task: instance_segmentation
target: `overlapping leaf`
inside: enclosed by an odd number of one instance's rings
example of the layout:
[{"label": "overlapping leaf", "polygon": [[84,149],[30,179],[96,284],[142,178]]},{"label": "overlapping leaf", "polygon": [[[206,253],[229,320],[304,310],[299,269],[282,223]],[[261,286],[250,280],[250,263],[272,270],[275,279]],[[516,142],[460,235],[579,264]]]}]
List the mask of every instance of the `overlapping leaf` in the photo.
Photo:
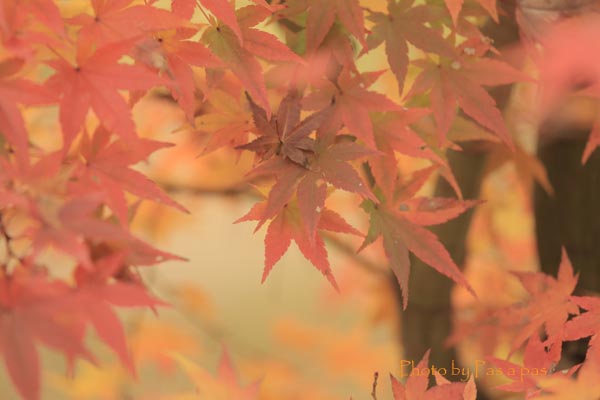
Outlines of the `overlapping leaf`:
[{"label": "overlapping leaf", "polygon": [[417,173],[413,180],[414,184],[408,183],[402,191],[393,199],[380,198],[377,202],[366,200],[361,207],[369,214],[370,220],[369,231],[360,249],[372,244],[381,236],[383,241],[383,248],[402,290],[403,304],[405,309],[408,303],[408,286],[410,267],[409,251],[424,262],[461,285],[473,292],[470,286],[452,259],[448,252],[433,233],[422,226],[442,223],[461,214],[468,209],[474,206],[477,202],[446,199],[428,199],[423,202],[412,197],[424,181]]},{"label": "overlapping leaf", "polygon": [[133,42],[125,42],[105,46],[96,50],[92,55],[88,54],[89,50],[80,46],[76,55],[76,61],[75,65],[69,63],[64,59],[58,59],[48,62],[57,72],[46,82],[46,87],[60,94],[60,105],[59,117],[63,131],[63,148],[66,153],[82,126],[89,110],[93,109],[103,125],[126,140],[131,141],[136,140],[137,136],[129,107],[127,103],[118,90],[122,89],[135,90],[145,90],[165,82],[156,75],[140,65],[129,65],[118,63],[119,59],[131,48]]},{"label": "overlapping leaf", "polygon": [[252,27],[263,20],[267,15],[261,7],[248,6],[238,11],[236,18],[239,18],[240,28],[239,33],[229,25],[216,24],[205,31],[202,38],[209,47],[240,80],[248,92],[260,107],[264,109],[269,118],[271,110],[266,91],[262,68],[256,57],[278,62],[282,61],[301,62],[301,58],[271,34]]},{"label": "overlapping leaf", "polygon": [[528,77],[501,60],[480,57],[487,51],[488,46],[482,46],[479,40],[463,42],[451,58],[442,58],[440,63],[424,60],[414,63],[423,69],[416,79],[407,97],[429,91],[431,106],[438,127],[439,141],[443,142],[455,118],[457,105],[470,117],[482,126],[493,132],[509,146],[513,146],[511,136],[495,101],[483,87],[508,84],[513,82],[527,80]]}]

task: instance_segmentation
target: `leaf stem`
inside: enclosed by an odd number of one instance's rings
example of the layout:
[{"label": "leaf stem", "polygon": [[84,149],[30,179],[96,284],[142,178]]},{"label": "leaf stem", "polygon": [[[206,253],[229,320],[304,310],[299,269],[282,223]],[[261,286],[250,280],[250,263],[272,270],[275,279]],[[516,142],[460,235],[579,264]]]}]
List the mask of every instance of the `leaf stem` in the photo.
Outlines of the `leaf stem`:
[{"label": "leaf stem", "polygon": [[373,380],[371,396],[372,396],[373,400],[377,400],[377,392],[376,394],[378,379],[379,375],[377,371],[374,374],[374,378]]},{"label": "leaf stem", "polygon": [[211,20],[208,15],[203,8],[199,1],[200,0],[196,0],[196,4],[206,19],[207,22],[212,25]]}]

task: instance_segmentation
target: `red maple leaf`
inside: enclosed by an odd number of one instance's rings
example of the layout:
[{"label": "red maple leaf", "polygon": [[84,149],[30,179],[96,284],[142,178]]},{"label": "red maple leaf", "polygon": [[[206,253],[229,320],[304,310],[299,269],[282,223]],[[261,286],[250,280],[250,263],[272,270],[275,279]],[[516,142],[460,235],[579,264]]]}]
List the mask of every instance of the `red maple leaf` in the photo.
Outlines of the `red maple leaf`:
[{"label": "red maple leaf", "polygon": [[32,275],[24,269],[20,269],[9,277],[0,273],[0,350],[9,374],[18,391],[25,399],[34,400],[40,398],[40,361],[36,341],[63,352],[71,365],[76,357],[81,356],[94,363],[94,359],[83,343],[84,331],[76,319],[65,318],[66,315],[76,316],[76,307],[73,303],[66,301],[70,288],[64,283],[57,281],[50,281],[43,275]]},{"label": "red maple leaf", "polygon": [[[264,282],[274,266],[287,251],[292,241],[296,243],[303,255],[325,276],[335,289],[339,289],[330,267],[324,242],[320,235],[316,234],[311,240],[305,228],[298,202],[290,202],[273,218],[269,224],[265,238],[265,266],[261,282]],[[341,233],[361,234],[335,212],[326,208],[319,210],[319,218],[315,229]],[[261,220],[265,212],[266,203],[262,202],[255,205],[244,217],[240,218],[236,222],[255,220]]]},{"label": "red maple leaf", "polygon": [[452,56],[452,48],[439,31],[431,28],[426,24],[433,19],[435,8],[431,5],[420,5],[414,6],[413,1],[404,1],[400,2],[388,2],[388,14],[374,12],[367,18],[376,24],[368,38],[369,49],[374,49],[385,41],[385,50],[390,67],[396,78],[399,86],[399,92],[402,93],[409,62],[408,54],[409,50],[408,43],[422,50],[446,57]]},{"label": "red maple leaf", "polygon": [[383,72],[372,72],[354,76],[345,68],[338,77],[336,83],[329,80],[322,80],[317,86],[318,90],[306,96],[302,101],[304,108],[311,110],[320,110],[332,104],[335,120],[342,122],[351,133],[371,148],[376,148],[372,123],[369,112],[398,111],[402,108],[382,94],[367,90]]},{"label": "red maple leaf", "polygon": [[366,200],[361,207],[370,215],[370,224],[369,231],[359,251],[376,241],[379,237],[383,237],[383,248],[402,290],[403,307],[406,308],[408,301],[408,286],[410,267],[409,252],[411,252],[424,262],[466,288],[474,294],[470,286],[450,256],[448,252],[433,233],[422,227],[442,223],[459,215],[478,203],[474,201],[462,201],[451,199],[422,199],[413,197],[423,183],[428,175],[415,174],[413,180],[402,187],[398,185],[394,197],[389,199],[380,196],[378,201]]},{"label": "red maple leaf", "polygon": [[247,97],[238,93],[232,94],[222,90],[214,89],[209,93],[205,106],[211,107],[206,111],[195,119],[194,124],[198,132],[211,135],[203,151],[203,155],[224,146],[228,146],[236,148],[244,144],[248,143],[248,136],[250,132],[256,130],[254,125],[251,111],[248,110],[248,105]]},{"label": "red maple leaf", "polygon": [[[64,34],[64,24],[58,6],[51,0],[6,0],[3,4],[2,16],[0,19],[5,21],[6,25],[13,24],[13,28],[18,27],[19,20],[24,21],[29,16],[33,16],[38,21],[56,33],[60,34]],[[15,29],[14,33],[21,34]],[[0,26],[4,24],[0,21]]]},{"label": "red maple leaf", "polygon": [[153,307],[167,304],[151,296],[139,283],[117,281],[111,283],[107,281],[121,271],[124,266],[124,255],[119,253],[107,255],[95,261],[92,268],[80,266],[75,272],[77,287],[70,300],[81,308],[81,315],[86,316],[84,320],[91,324],[97,332],[102,341],[106,343],[119,357],[121,361],[129,370],[132,375],[136,375],[135,367],[126,343],[125,331],[117,315],[111,306],[126,307]]},{"label": "red maple leaf", "polygon": [[564,337],[565,331],[565,325],[570,315],[579,315],[579,308],[573,300],[571,295],[577,283],[578,274],[574,274],[572,265],[564,248],[557,278],[540,273],[514,272],[531,297],[520,307],[507,310],[513,321],[523,321],[517,335],[513,340],[511,348],[513,352],[517,349],[529,338],[536,334],[544,327],[548,339],[543,343],[548,346],[560,345]]},{"label": "red maple leaf", "polygon": [[183,110],[190,121],[193,119],[196,107],[195,95],[197,86],[194,77],[192,66],[203,67],[216,67],[221,65],[218,59],[201,43],[189,40],[197,31],[190,29],[181,29],[173,31],[164,31],[156,33],[153,38],[147,39],[136,46],[136,59],[160,71],[164,76],[173,81],[170,89],[173,96]]},{"label": "red maple leaf", "polygon": [[104,193],[104,200],[124,226],[128,223],[129,211],[124,192],[128,192],[141,198],[165,204],[187,213],[185,208],[173,200],[166,194],[153,182],[143,174],[130,167],[146,159],[150,155],[159,149],[171,146],[171,144],[144,139],[139,139],[136,146],[132,147],[122,140],[111,141],[111,135],[106,129],[99,127],[90,139],[87,133],[83,135],[79,150],[83,163],[77,163],[77,168],[74,174],[78,179],[71,187],[71,191],[85,193],[91,190]]},{"label": "red maple leaf", "polygon": [[72,24],[81,26],[78,37],[78,45],[89,49],[93,46],[102,47],[110,43],[119,42],[162,30],[175,29],[186,25],[186,21],[171,13],[146,4],[130,6],[133,0],[91,0],[94,15],[81,14],[67,21]]},{"label": "red maple leaf", "polygon": [[413,157],[428,159],[438,164],[445,165],[445,161],[427,146],[426,142],[411,129],[410,125],[429,113],[428,109],[406,109],[406,110],[376,114],[372,117],[376,147],[380,152],[369,157],[369,165],[377,186],[383,191],[384,196],[391,197],[398,177],[398,162],[395,151]]},{"label": "red maple leaf", "polygon": [[137,137],[129,106],[118,90],[122,89],[135,90],[145,90],[164,83],[158,76],[142,66],[121,64],[117,62],[132,46],[133,42],[126,42],[108,45],[98,49],[89,55],[90,49],[79,46],[77,52],[75,65],[71,64],[64,59],[53,60],[47,63],[57,71],[46,83],[46,87],[60,94],[59,115],[64,137],[63,150],[66,152],[82,126],[87,113],[92,108],[104,126],[126,140],[135,141]]},{"label": "red maple leaf", "polygon": [[295,91],[291,91],[281,102],[276,117],[268,118],[265,111],[256,105],[252,99],[248,96],[254,123],[259,135],[258,138],[247,144],[238,147],[238,148],[253,151],[263,160],[267,160],[274,156],[279,156],[304,167],[309,164],[308,154],[315,151],[315,140],[308,136],[323,124],[332,111],[327,107],[300,121],[300,95]]},{"label": "red maple leaf", "polygon": [[592,359],[596,362],[600,361],[600,298],[588,296],[572,296],[570,300],[585,311],[567,322],[564,326],[564,335],[563,340],[576,340],[591,336],[588,349],[588,353],[586,359]]},{"label": "red maple leaf", "polygon": [[416,79],[410,91],[406,97],[410,98],[415,94],[429,91],[431,106],[438,128],[439,142],[443,143],[448,132],[456,116],[456,109],[457,105],[470,117],[482,126],[493,132],[508,145],[512,148],[512,142],[511,135],[506,126],[501,113],[497,107],[495,101],[483,87],[501,85],[531,79],[502,60],[481,57],[491,48],[479,39],[470,39],[460,45],[452,57],[441,57],[439,62],[433,62],[429,60],[416,60],[414,64],[423,69]]},{"label": "red maple leaf", "polygon": [[350,162],[371,155],[372,152],[353,142],[338,142],[329,146],[319,143],[312,162],[307,169],[291,168],[288,176],[281,175],[269,194],[262,221],[272,217],[290,201],[295,191],[301,218],[306,231],[305,234],[309,241],[312,242],[321,217],[327,195],[327,182],[339,189],[358,194],[363,198],[376,199]]},{"label": "red maple leaf", "polygon": [[[538,380],[540,376],[550,375],[553,371],[560,358],[561,349],[560,345],[556,345],[552,346],[547,350],[536,333],[528,341],[524,349],[523,362],[523,366],[508,361],[491,357],[487,360],[501,369],[502,374],[511,380],[512,382],[498,386],[497,389],[510,392],[524,393],[526,399],[535,398],[543,392],[538,385]],[[576,369],[571,369],[569,375],[575,372]]]},{"label": "red maple leaf", "polygon": [[336,16],[347,30],[360,42],[364,49],[368,48],[365,39],[365,32],[363,11],[358,0],[335,0],[324,2],[317,0],[306,0],[306,7],[308,8],[306,24],[306,34],[307,50],[310,52],[318,49],[334,24]]},{"label": "red maple leaf", "polygon": [[239,18],[241,32],[237,34],[230,26],[215,23],[203,33],[202,39],[209,47],[240,80],[257,104],[266,111],[267,117],[271,116],[271,110],[267,96],[262,68],[256,57],[260,57],[274,62],[288,61],[297,63],[304,61],[272,34],[253,28],[270,14],[265,9],[259,6],[247,6],[237,11],[236,22]]}]

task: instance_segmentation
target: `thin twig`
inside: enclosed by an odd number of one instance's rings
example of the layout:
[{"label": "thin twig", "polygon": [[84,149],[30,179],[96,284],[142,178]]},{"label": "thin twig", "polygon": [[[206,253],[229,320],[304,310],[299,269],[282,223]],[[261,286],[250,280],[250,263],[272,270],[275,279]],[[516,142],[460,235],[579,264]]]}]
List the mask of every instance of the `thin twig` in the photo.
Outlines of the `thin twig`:
[{"label": "thin twig", "polygon": [[211,20],[207,14],[199,1],[200,0],[196,0],[196,4],[198,8],[206,19],[209,24],[211,21]]},{"label": "thin twig", "polygon": [[374,374],[374,380],[373,380],[371,396],[372,396],[373,400],[377,400],[377,392],[376,394],[378,379],[379,375],[377,371]]}]

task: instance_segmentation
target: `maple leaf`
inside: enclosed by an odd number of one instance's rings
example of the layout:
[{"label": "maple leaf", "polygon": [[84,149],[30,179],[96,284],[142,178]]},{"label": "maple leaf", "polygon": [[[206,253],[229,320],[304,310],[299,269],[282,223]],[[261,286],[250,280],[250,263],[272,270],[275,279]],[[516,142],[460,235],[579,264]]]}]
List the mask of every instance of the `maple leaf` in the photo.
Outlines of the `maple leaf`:
[{"label": "maple leaf", "polygon": [[408,285],[410,268],[409,251],[424,262],[466,288],[474,294],[470,286],[446,250],[435,235],[423,227],[441,223],[458,216],[478,202],[447,199],[410,199],[425,181],[417,173],[413,180],[416,184],[407,183],[402,192],[393,199],[380,198],[379,202],[367,200],[360,206],[370,215],[369,230],[359,251],[376,241],[379,237],[383,237],[383,248],[402,290],[403,307],[406,308],[408,301]]},{"label": "maple leaf", "polygon": [[307,3],[308,10],[306,20],[306,39],[308,52],[313,52],[320,46],[334,24],[336,16],[338,17],[344,27],[360,42],[364,49],[368,47],[365,38],[364,18],[363,11],[358,0],[333,0],[324,3],[318,0],[308,0]]},{"label": "maple leaf", "polygon": [[[263,283],[273,267],[286,252],[290,245],[292,240],[296,243],[303,255],[327,278],[334,288],[338,288],[330,267],[324,242],[319,234],[310,235],[303,219],[306,213],[298,202],[292,201],[286,203],[275,215],[269,224],[265,238],[265,266],[262,278]],[[324,193],[322,192],[320,205],[321,209],[317,211],[317,215],[312,221],[315,230],[326,230],[331,232],[346,233],[361,235],[358,231],[351,226],[338,214],[324,206]],[[259,221],[258,229],[266,220],[265,215],[270,215],[265,211],[269,205],[268,201],[258,203],[244,216],[235,222],[255,220]],[[315,212],[311,207],[310,212]]]},{"label": "maple leaf", "polygon": [[109,284],[107,280],[117,274],[123,268],[124,255],[117,253],[105,256],[95,261],[91,271],[86,267],[77,269],[75,273],[77,284],[77,290],[73,295],[72,301],[80,306],[82,315],[86,315],[88,322],[94,327],[102,341],[112,348],[134,377],[136,374],[135,366],[127,346],[125,332],[120,320],[110,305],[122,307],[153,307],[167,304],[149,295],[143,287],[137,284],[117,281]]},{"label": "maple leaf", "polygon": [[111,43],[123,41],[157,31],[173,29],[185,26],[186,21],[174,14],[145,4],[131,6],[132,0],[91,0],[94,15],[81,14],[68,20],[73,25],[81,26],[78,36],[78,46],[86,48],[103,47]]},{"label": "maple leaf", "polygon": [[245,103],[239,95],[237,99],[223,90],[213,90],[208,97],[208,104],[213,107],[212,111],[206,112],[199,116],[194,121],[194,125],[198,132],[207,133],[211,135],[209,140],[202,153],[205,154],[227,145],[237,148],[248,142],[248,133],[256,127],[252,122],[252,113],[248,111]]},{"label": "maple leaf", "polygon": [[[467,397],[463,397],[466,392],[468,394],[474,390],[467,385],[475,385],[471,382],[468,384],[457,382],[451,383],[436,375],[439,384],[428,389],[429,375],[419,372],[410,374],[405,384],[400,383],[391,373],[390,378],[392,386],[392,392],[395,400],[471,400]],[[430,349],[425,354],[420,362],[415,366],[414,370],[422,371],[429,368],[428,360],[429,362]]]},{"label": "maple leaf", "polygon": [[261,108],[265,110],[268,118],[272,114],[268,99],[261,65],[256,58],[256,56],[275,62],[282,61],[303,62],[301,58],[282,43],[274,35],[252,28],[268,15],[262,12],[262,7],[248,6],[238,10],[237,16],[241,23],[241,34],[243,38],[237,36],[230,26],[219,24],[212,26],[203,33],[202,39],[209,47],[240,80],[248,92]]},{"label": "maple leaf", "polygon": [[[36,257],[49,246],[58,249],[84,265],[91,265],[89,250],[86,239],[110,242],[117,247],[125,247],[128,259],[137,265],[150,265],[169,259],[181,259],[171,254],[159,251],[135,238],[125,229],[112,221],[100,217],[98,213],[106,196],[102,190],[90,192],[88,188],[77,183],[76,177],[60,169],[63,158],[61,152],[56,152],[42,158],[30,168],[23,170],[8,165],[8,174],[14,179],[32,187],[32,194],[15,193],[7,198],[11,206],[19,206],[31,220],[24,233],[31,241],[31,257]],[[68,172],[74,172],[71,167]],[[114,151],[120,150],[115,146]],[[127,174],[130,179],[132,174]]]},{"label": "maple leaf", "polygon": [[501,60],[480,57],[489,50],[489,45],[483,44],[480,39],[466,41],[459,46],[452,57],[442,57],[439,63],[426,60],[419,60],[414,62],[422,69],[406,97],[410,98],[416,93],[424,93],[429,90],[431,106],[438,128],[439,142],[443,143],[455,117],[457,104],[466,114],[482,126],[492,131],[510,147],[513,148],[511,136],[506,126],[501,113],[496,106],[495,100],[491,96],[483,87],[508,84],[512,82],[530,80],[527,76]]},{"label": "maple leaf", "polygon": [[58,7],[53,0],[4,0],[0,5],[0,39],[2,43],[3,55],[8,58],[14,57],[29,61],[37,61],[39,47],[45,46],[52,47],[58,47],[63,46],[66,37],[63,20]]},{"label": "maple leaf", "polygon": [[[372,152],[353,142],[340,142],[327,146],[323,143],[319,143],[317,147],[314,160],[299,180],[297,187],[296,196],[301,217],[306,230],[306,235],[311,243],[315,236],[327,195],[327,185],[323,181],[329,183],[335,187],[346,191],[358,194],[364,198],[376,199],[349,161],[360,159],[372,154]],[[357,233],[354,229],[333,230],[335,231]]]},{"label": "maple leaf", "polygon": [[318,90],[306,96],[302,101],[303,107],[310,110],[320,110],[331,104],[334,111],[334,118],[344,124],[350,132],[371,148],[375,148],[373,126],[369,112],[382,111],[397,111],[402,109],[386,96],[366,89],[375,82],[382,72],[373,72],[352,76],[349,71],[345,69],[339,75],[336,82],[322,80],[318,86]]},{"label": "maple leaf", "polygon": [[63,151],[68,151],[70,145],[79,131],[90,108],[92,108],[105,127],[114,132],[126,140],[135,141],[137,137],[129,106],[119,93],[117,89],[146,90],[163,82],[157,75],[138,65],[128,65],[116,63],[119,59],[132,46],[131,42],[108,45],[97,50],[91,55],[86,55],[87,50],[79,47],[76,57],[76,66],[72,65],[63,59],[52,60],[47,63],[57,71],[46,83],[46,87],[60,93],[59,117],[63,131]]},{"label": "maple leaf", "polygon": [[[300,202],[300,208],[311,241],[315,230],[318,212],[322,208],[326,195],[326,186],[321,184],[321,179],[341,189],[356,193],[366,198],[376,199],[349,162],[372,154],[372,152],[354,143],[330,143],[333,135],[327,139],[314,140],[308,136],[313,130],[327,130],[331,125],[330,108],[318,111],[300,122],[300,100],[296,92],[292,92],[282,100],[276,117],[268,121],[264,111],[250,100],[255,125],[263,135],[255,140],[238,148],[254,151],[263,159],[269,160],[251,171],[251,176],[274,175],[278,178],[269,193],[266,206],[258,227],[281,210],[292,197],[297,186],[297,197]],[[324,134],[317,131],[317,137]]]},{"label": "maple leaf", "polygon": [[61,282],[51,282],[40,276],[28,276],[20,269],[8,278],[4,274],[0,274],[0,351],[12,381],[23,398],[34,400],[40,398],[40,362],[36,342],[41,342],[64,353],[71,364],[76,356],[81,356],[94,363],[94,358],[85,347],[83,341],[84,332],[76,321],[64,318],[65,314],[74,314],[74,305],[64,301],[69,291],[68,286]]},{"label": "maple leaf", "polygon": [[[359,2],[352,0],[347,2],[349,7],[344,8],[343,1],[337,0],[325,3],[311,0],[299,0],[292,3],[285,3],[288,7],[277,13],[277,17],[288,36],[293,39],[288,41],[294,48],[306,49],[304,56],[308,68],[301,74],[313,77],[320,77],[324,76],[331,80],[338,75],[340,66],[354,72],[359,73],[355,64],[356,52],[356,42],[351,39],[358,38],[362,48],[361,55],[368,50],[363,36],[367,28],[358,24],[364,25],[362,9],[355,8]],[[336,23],[336,7],[339,11],[340,20],[342,11],[346,14],[343,19],[351,21]],[[291,78],[294,82],[298,77],[300,81],[304,80],[302,76],[287,74],[287,79]]]},{"label": "maple leaf", "polygon": [[173,357],[196,387],[196,390],[204,397],[216,400],[228,400],[232,399],[241,400],[257,400],[259,394],[260,382],[255,382],[245,386],[241,385],[227,350],[223,349],[216,376],[214,376],[198,366],[187,358],[177,353],[173,354]]},{"label": "maple leaf", "polygon": [[7,198],[10,207],[17,206],[30,220],[22,234],[31,241],[31,249],[30,256],[35,259],[48,245],[58,249],[82,263],[89,266],[90,262],[88,249],[82,237],[110,237],[114,239],[124,239],[128,236],[121,229],[98,218],[94,214],[100,205],[98,195],[87,192],[73,198],[66,193],[66,183],[71,176],[68,172],[62,169],[62,158],[61,151],[43,155],[35,164],[27,168],[16,167],[12,164],[4,163],[6,177],[30,188],[30,193],[15,192]]},{"label": "maple leaf", "polygon": [[236,148],[249,150],[257,153],[265,161],[274,156],[280,156],[304,167],[308,165],[307,153],[315,151],[315,141],[308,136],[320,127],[330,114],[331,110],[326,108],[315,113],[300,122],[300,98],[297,92],[291,91],[281,102],[276,117],[269,119],[266,112],[255,104],[252,98],[248,96],[254,123],[260,135],[256,140]]},{"label": "maple leaf", "polygon": [[372,33],[368,36],[369,50],[377,47],[385,41],[385,50],[390,67],[396,78],[399,88],[399,93],[402,93],[409,62],[409,51],[408,42],[421,50],[451,58],[453,52],[452,48],[439,32],[425,25],[432,20],[432,5],[413,6],[413,0],[399,2],[389,1],[387,8],[388,14],[374,12],[367,18],[376,24],[372,29]]},{"label": "maple leaf", "polygon": [[[199,0],[201,4],[217,18],[230,27],[236,34],[240,41],[244,40],[241,32],[241,28],[236,16],[234,7],[227,1],[219,0]],[[191,17],[197,4],[197,0],[172,0],[172,11],[177,14],[187,19]],[[264,0],[253,0],[251,1],[270,13],[274,13],[279,10],[286,7],[285,6],[272,4]]]},{"label": "maple leaf", "polygon": [[183,110],[190,121],[193,119],[195,111],[195,98],[196,86],[192,66],[205,67],[217,67],[221,65],[218,59],[201,43],[189,40],[197,31],[180,29],[176,31],[163,31],[155,34],[153,38],[144,41],[136,46],[136,59],[160,71],[170,79],[174,81],[170,89],[173,96]]},{"label": "maple leaf", "polygon": [[319,235],[310,244],[302,228],[302,222],[299,216],[299,211],[293,207],[287,206],[280,214],[273,219],[269,225],[265,238],[265,267],[261,281],[264,282],[274,266],[287,250],[293,239],[305,257],[327,278],[334,288],[338,289],[337,283],[330,268],[324,242]]},{"label": "maple leaf", "polygon": [[2,174],[0,175],[5,185],[9,187],[8,182],[18,182],[27,185],[33,189],[31,194],[23,193],[9,189],[9,193],[12,193],[12,199],[8,198],[7,206],[17,206],[27,210],[31,204],[29,202],[31,197],[35,197],[36,193],[42,192],[48,188],[43,186],[48,183],[59,188],[63,187],[64,183],[64,177],[61,173],[61,162],[62,156],[58,153],[49,153],[43,155],[32,164],[26,167],[14,162],[14,160],[8,160],[4,157],[0,157],[0,162],[2,165]]},{"label": "maple leaf", "polygon": [[[456,117],[444,141],[440,144],[439,135],[439,130],[436,125],[434,119],[430,114],[413,123],[414,129],[424,141],[429,149],[434,153],[435,157],[428,157],[434,164],[438,173],[444,178],[456,194],[459,199],[463,198],[462,192],[454,173],[450,166],[448,158],[448,151],[462,151],[462,142],[469,142],[473,141],[480,142],[490,142],[494,145],[502,142],[499,138],[476,123],[460,116]],[[507,153],[506,149],[503,148],[502,153]]]},{"label": "maple leaf", "polygon": [[376,154],[368,158],[369,164],[376,183],[386,197],[391,197],[398,175],[397,161],[395,151],[414,157],[428,159],[439,164],[445,164],[444,160],[429,148],[424,140],[411,129],[409,125],[419,120],[430,111],[423,109],[410,109],[401,111],[376,114],[372,117],[376,147],[383,154]]},{"label": "maple leaf", "polygon": [[58,249],[84,265],[90,266],[91,262],[88,245],[83,238],[103,240],[109,239],[127,241],[130,236],[126,231],[112,223],[97,217],[97,212],[101,205],[101,196],[97,193],[89,193],[66,199],[61,202],[54,201],[47,204],[39,204],[32,202],[29,212],[37,223],[27,231],[32,240],[32,257],[36,257],[49,246]]},{"label": "maple leaf", "polygon": [[132,148],[120,140],[110,142],[110,133],[105,129],[99,126],[90,140],[87,134],[83,135],[79,150],[84,162],[75,173],[79,178],[77,182],[71,185],[72,189],[84,192],[94,188],[104,192],[106,203],[124,225],[128,222],[128,207],[125,197],[125,191],[142,198],[165,204],[187,213],[190,212],[173,200],[148,178],[139,172],[132,169],[130,167],[144,160],[152,153],[161,148],[172,146],[171,144],[158,142],[145,139],[139,139],[136,147]]},{"label": "maple leaf", "polygon": [[540,329],[544,326],[547,337],[545,344],[551,346],[556,344],[560,345],[564,335],[565,325],[570,315],[579,315],[579,309],[576,303],[571,299],[571,295],[577,283],[578,275],[573,273],[573,268],[566,252],[563,247],[561,261],[556,279],[546,274],[521,272],[513,272],[530,295],[528,301],[520,308],[509,310],[514,320],[525,322],[514,339],[511,346],[512,352],[519,348],[527,339],[538,333]]},{"label": "maple leaf", "polygon": [[[498,386],[497,389],[510,392],[523,392],[525,395],[525,399],[537,398],[543,391],[537,386],[540,376],[550,375],[560,358],[560,354],[561,350],[560,345],[553,345],[548,351],[545,347],[536,333],[528,341],[524,351],[523,365],[518,365],[509,361],[490,357],[488,361],[500,368],[504,376],[510,379],[512,382]],[[574,368],[569,375],[575,372]]]},{"label": "maple leaf", "polygon": [[11,0],[7,0],[8,6],[17,8],[6,12],[9,14],[14,13],[15,20],[19,19],[19,14],[23,15],[32,16],[40,22],[49,28],[54,32],[58,34],[64,34],[64,24],[58,6],[51,0],[18,0],[18,8],[15,0],[13,5]]},{"label": "maple leaf", "polygon": [[361,178],[358,173],[350,163],[350,161],[361,159],[374,154],[372,150],[366,148],[354,142],[341,140],[328,145],[325,141],[319,144],[316,151],[316,158],[310,169],[309,175],[312,175],[314,179],[321,178],[338,188],[346,191],[358,194],[364,198],[375,200],[375,196]]},{"label": "maple leaf", "polygon": [[597,343],[600,338],[600,298],[587,296],[572,296],[570,300],[585,311],[572,319],[566,322],[564,326],[564,335],[563,340],[577,340],[582,338],[591,336],[586,359],[600,360],[600,347]]},{"label": "maple leaf", "polygon": [[208,9],[214,15],[231,29],[235,34],[240,43],[244,43],[244,37],[241,30],[235,11],[233,7],[228,1],[218,0],[200,0],[201,4]]}]

